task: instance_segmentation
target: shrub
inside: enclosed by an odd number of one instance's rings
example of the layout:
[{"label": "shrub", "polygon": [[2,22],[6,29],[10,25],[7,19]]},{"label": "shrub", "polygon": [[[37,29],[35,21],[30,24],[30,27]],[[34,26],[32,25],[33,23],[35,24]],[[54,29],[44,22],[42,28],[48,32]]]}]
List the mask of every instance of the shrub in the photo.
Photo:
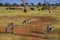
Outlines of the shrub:
[{"label": "shrub", "polygon": [[35,9],[31,7],[30,9],[33,10]]}]

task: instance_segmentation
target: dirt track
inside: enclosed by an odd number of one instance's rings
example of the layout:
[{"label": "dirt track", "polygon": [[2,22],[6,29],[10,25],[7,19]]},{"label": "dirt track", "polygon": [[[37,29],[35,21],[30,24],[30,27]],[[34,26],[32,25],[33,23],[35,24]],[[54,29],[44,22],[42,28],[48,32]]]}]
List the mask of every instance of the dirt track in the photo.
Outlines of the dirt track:
[{"label": "dirt track", "polygon": [[[16,19],[23,18],[27,18],[38,19],[36,21],[32,21],[32,23],[31,24],[21,25],[15,24],[14,31],[13,29],[14,33],[22,34],[26,35],[22,37],[29,39],[27,40],[43,40],[43,38],[32,37],[35,36],[44,37],[44,35],[42,34],[46,33],[46,26],[50,23],[55,21],[56,19],[55,18],[43,17],[39,17],[35,16],[37,17],[32,16],[34,17],[26,16],[28,17],[24,16],[16,16],[18,17],[14,16],[16,17],[10,17],[6,16],[4,17],[0,17],[0,19]],[[4,32],[6,27],[7,26],[3,25],[0,27],[0,32]],[[26,36],[29,35],[31,36]]]}]

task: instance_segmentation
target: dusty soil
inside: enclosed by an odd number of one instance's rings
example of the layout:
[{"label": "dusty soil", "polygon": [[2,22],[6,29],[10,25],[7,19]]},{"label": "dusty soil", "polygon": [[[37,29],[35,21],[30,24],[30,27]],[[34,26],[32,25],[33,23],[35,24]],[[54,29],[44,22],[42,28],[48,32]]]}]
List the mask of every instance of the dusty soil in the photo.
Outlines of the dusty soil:
[{"label": "dusty soil", "polygon": [[[5,17],[0,17],[0,19],[16,19],[23,18],[27,18],[38,19],[36,21],[32,21],[32,23],[23,25],[15,24],[15,26],[13,32],[19,34],[19,35],[24,37],[25,38],[29,40],[44,40],[44,35],[42,35],[46,33],[46,26],[50,23],[55,21],[57,19],[53,18],[49,17],[51,18],[48,17],[44,17],[32,16],[33,17],[29,16],[16,16],[12,17],[4,16]],[[0,27],[0,32],[5,32],[6,25],[2,24]]]}]

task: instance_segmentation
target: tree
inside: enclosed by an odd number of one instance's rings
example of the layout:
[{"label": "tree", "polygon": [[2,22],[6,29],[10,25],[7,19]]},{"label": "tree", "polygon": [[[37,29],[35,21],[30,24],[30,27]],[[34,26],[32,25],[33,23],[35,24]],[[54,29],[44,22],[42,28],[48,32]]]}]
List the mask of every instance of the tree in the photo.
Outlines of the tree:
[{"label": "tree", "polygon": [[59,5],[60,7],[60,3],[59,1]]},{"label": "tree", "polygon": [[12,6],[20,6],[18,4],[14,3],[13,2]]},{"label": "tree", "polygon": [[58,0],[59,5],[60,7],[60,0]]},{"label": "tree", "polygon": [[3,6],[3,3],[0,3],[0,6]]},{"label": "tree", "polygon": [[25,4],[28,6],[28,3]]},{"label": "tree", "polygon": [[44,0],[44,1],[43,5],[46,6],[47,4],[46,0]]},{"label": "tree", "polygon": [[56,7],[60,5],[58,4],[57,2],[55,5]]},{"label": "tree", "polygon": [[60,7],[60,3],[59,1],[59,5]]},{"label": "tree", "polygon": [[37,5],[40,6],[41,6],[41,5],[40,1]]},{"label": "tree", "polygon": [[24,6],[24,12],[27,12],[26,5],[26,0],[21,0]]},{"label": "tree", "polygon": [[55,4],[51,4],[51,6],[55,6]]},{"label": "tree", "polygon": [[42,6],[46,6],[45,2],[44,4],[43,2]]},{"label": "tree", "polygon": [[21,2],[21,6],[25,6],[22,4]]},{"label": "tree", "polygon": [[31,3],[31,6],[34,6],[34,3]]},{"label": "tree", "polygon": [[10,4],[9,3],[5,3],[4,7],[5,6],[10,6]]},{"label": "tree", "polygon": [[46,4],[48,11],[49,9],[49,14],[51,14],[51,6],[50,2],[46,2],[48,3]]}]

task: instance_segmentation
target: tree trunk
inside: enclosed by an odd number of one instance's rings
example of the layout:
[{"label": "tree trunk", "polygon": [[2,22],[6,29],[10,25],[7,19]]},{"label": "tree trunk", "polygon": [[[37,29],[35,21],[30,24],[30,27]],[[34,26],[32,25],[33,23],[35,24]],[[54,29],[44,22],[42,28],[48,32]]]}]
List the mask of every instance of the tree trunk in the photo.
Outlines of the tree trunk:
[{"label": "tree trunk", "polygon": [[20,0],[23,2],[24,8],[24,12],[27,12],[26,5],[26,0]]}]

